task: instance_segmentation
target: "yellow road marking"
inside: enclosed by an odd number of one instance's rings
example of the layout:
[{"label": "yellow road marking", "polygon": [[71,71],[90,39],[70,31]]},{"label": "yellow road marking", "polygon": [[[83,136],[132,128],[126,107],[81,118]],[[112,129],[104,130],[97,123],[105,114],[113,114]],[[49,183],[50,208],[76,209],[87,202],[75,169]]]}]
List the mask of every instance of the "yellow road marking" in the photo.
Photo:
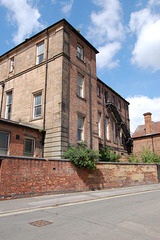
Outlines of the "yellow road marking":
[{"label": "yellow road marking", "polygon": [[160,189],[157,190],[150,190],[138,192],[133,193],[129,193],[113,196],[103,197],[94,199],[78,201],[78,202],[69,203],[53,205],[49,206],[39,206],[35,208],[24,209],[20,210],[16,210],[8,212],[0,213],[0,217],[9,216],[19,214],[29,213],[31,212],[50,209],[65,207],[75,205],[88,203],[92,202],[101,201],[112,199],[125,197],[129,196],[138,195],[142,194],[147,193],[157,192],[160,191]]}]

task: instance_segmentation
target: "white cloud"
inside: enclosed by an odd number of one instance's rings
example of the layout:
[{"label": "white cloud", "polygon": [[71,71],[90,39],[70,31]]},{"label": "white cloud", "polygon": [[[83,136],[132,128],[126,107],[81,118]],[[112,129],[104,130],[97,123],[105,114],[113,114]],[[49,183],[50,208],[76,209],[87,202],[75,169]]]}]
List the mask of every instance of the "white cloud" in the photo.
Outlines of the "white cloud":
[{"label": "white cloud", "polygon": [[[159,5],[160,7],[160,0],[150,0],[148,3],[147,7],[131,14],[130,23],[129,22],[130,31],[136,35],[137,39],[134,48],[132,52],[132,58],[131,60],[132,64],[135,64],[144,69],[150,68],[153,70],[151,71],[156,71],[160,70],[160,19],[160,15],[158,11],[156,14],[155,6]],[[152,10],[154,7],[154,11]]]},{"label": "white cloud", "polygon": [[95,11],[91,13],[91,17],[92,25],[89,29],[90,33],[93,37],[98,36],[97,39],[101,45],[107,41],[111,41],[124,38],[124,31],[123,26],[121,22],[121,13],[122,11],[119,0],[111,0],[113,1],[107,0],[99,0],[97,1],[93,0],[93,3],[102,8],[99,12],[95,12]]},{"label": "white cloud", "polygon": [[92,1],[96,6],[100,8],[100,10],[96,12],[94,11],[92,12],[90,17],[91,19],[91,24],[88,31],[87,38],[91,39],[94,43],[100,52],[97,57],[97,64],[99,68],[103,68],[106,67],[110,69],[118,66],[119,59],[113,60],[113,59],[121,47],[121,42],[125,37],[125,33],[124,28],[122,22],[122,9],[119,0],[92,0]]},{"label": "white cloud", "polygon": [[45,27],[40,23],[40,21],[39,20],[41,16],[37,8],[32,6],[32,1],[30,0],[0,0],[0,5],[2,5],[8,9],[8,20],[16,29],[17,27],[17,31],[13,33],[13,40],[15,44],[17,44],[21,42],[26,38],[30,36],[31,34],[40,30]]},{"label": "white cloud", "polygon": [[119,65],[119,61],[117,60],[114,61],[113,58],[118,51],[120,50],[121,46],[122,45],[118,42],[112,42],[114,43],[109,43],[104,46],[99,48],[99,54],[97,56],[97,67],[98,65],[99,69],[101,69],[106,66],[110,69],[112,69],[118,66]]},{"label": "white cloud", "polygon": [[67,1],[61,2],[62,7],[63,6],[61,10],[66,16],[69,16],[74,2],[74,0],[71,0]]},{"label": "white cloud", "polygon": [[142,96],[135,96],[131,97],[131,96],[126,99],[130,104],[129,107],[130,120],[131,132],[133,133],[139,125],[143,125],[144,123],[144,118],[143,114],[147,112],[151,112],[152,114],[152,120],[155,121],[160,121],[160,98],[154,98],[152,99],[146,96]]},{"label": "white cloud", "polygon": [[152,6],[150,7],[155,6],[160,4],[160,0],[149,0],[149,6]]}]

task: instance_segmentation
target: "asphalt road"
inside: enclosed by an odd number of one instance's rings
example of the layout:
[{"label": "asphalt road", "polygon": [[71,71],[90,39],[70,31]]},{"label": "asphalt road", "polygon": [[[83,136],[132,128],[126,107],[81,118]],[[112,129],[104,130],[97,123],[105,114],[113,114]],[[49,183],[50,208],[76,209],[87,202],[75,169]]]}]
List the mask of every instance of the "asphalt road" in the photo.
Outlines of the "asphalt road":
[{"label": "asphalt road", "polygon": [[[157,187],[149,190],[136,192],[130,191],[130,193],[124,189],[124,193],[107,196],[107,197],[92,199],[74,203],[68,203],[57,206],[48,202],[48,206],[43,204],[35,207],[19,208],[17,204],[17,209],[8,211],[3,209],[4,204],[12,205],[19,202],[19,200],[4,201],[0,202],[0,240],[45,240],[51,240],[49,239],[58,240],[103,240],[101,239],[110,240],[149,240],[160,239],[160,189]],[[25,199],[21,199],[22,202],[28,201]],[[38,201],[38,198],[34,198],[34,200]],[[51,196],[47,200],[51,200]],[[84,196],[84,193],[79,194]],[[103,191],[98,193],[103,193]]]}]

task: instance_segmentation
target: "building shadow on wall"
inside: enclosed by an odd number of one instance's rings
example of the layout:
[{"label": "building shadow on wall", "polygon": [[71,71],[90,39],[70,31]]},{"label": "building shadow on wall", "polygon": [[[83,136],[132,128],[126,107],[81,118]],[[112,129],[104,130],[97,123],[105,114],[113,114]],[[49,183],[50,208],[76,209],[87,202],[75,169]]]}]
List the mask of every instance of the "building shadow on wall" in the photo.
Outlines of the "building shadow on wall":
[{"label": "building shadow on wall", "polygon": [[101,170],[99,169],[94,170],[80,169],[78,167],[77,172],[77,173],[79,177],[83,182],[86,187],[86,190],[90,190],[94,191],[95,190],[99,190],[104,189],[104,184],[105,186],[104,181],[105,181],[104,176]]}]

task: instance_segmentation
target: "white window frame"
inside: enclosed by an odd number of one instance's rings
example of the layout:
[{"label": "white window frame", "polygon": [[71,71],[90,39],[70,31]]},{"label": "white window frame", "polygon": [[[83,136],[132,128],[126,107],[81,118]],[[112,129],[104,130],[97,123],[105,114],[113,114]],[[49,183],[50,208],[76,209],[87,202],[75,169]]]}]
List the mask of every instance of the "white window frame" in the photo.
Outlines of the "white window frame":
[{"label": "white window frame", "polygon": [[123,132],[121,128],[120,133],[120,145],[123,145]]},{"label": "white window frame", "polygon": [[97,96],[100,97],[100,85],[97,85]]},{"label": "white window frame", "polygon": [[118,110],[121,110],[121,102],[122,101],[118,100]]},{"label": "white window frame", "polygon": [[101,138],[101,113],[98,112],[98,137]]},{"label": "white window frame", "polygon": [[14,68],[14,58],[13,56],[10,60],[10,72],[13,72]]},{"label": "white window frame", "polygon": [[[36,64],[39,64],[43,62],[44,56],[44,41],[38,44],[37,45],[37,55]],[[42,60],[41,58],[42,56]]]},{"label": "white window frame", "polygon": [[[35,94],[34,94],[33,98],[34,96],[33,103],[33,117],[34,119],[38,118],[42,116],[42,92],[39,92]],[[38,104],[36,104],[36,100],[37,96],[41,96],[41,102]],[[39,107],[41,107],[41,114],[38,114],[37,116],[36,111],[36,109]]]},{"label": "white window frame", "polygon": [[[84,77],[82,75],[78,74],[77,79],[77,95],[82,98],[84,97]],[[81,80],[81,85],[80,83]]]},{"label": "white window frame", "polygon": [[112,104],[115,105],[115,96],[112,95],[111,100]]},{"label": "white window frame", "polygon": [[115,144],[116,142],[116,124],[114,120],[113,122],[113,140]]},{"label": "white window frame", "polygon": [[[5,115],[5,119],[6,119],[10,120],[11,118],[12,105],[13,91],[12,90],[6,93],[6,106]],[[11,102],[9,101],[10,97],[11,94]]]},{"label": "white window frame", "polygon": [[77,57],[81,60],[83,61],[83,47],[79,45],[77,45]]},{"label": "white window frame", "polygon": [[[8,139],[7,140],[7,147],[5,148],[0,148],[0,154],[3,155],[8,155],[9,147],[9,142],[10,134],[8,132],[0,131],[0,133],[2,133],[6,134]],[[1,143],[1,138],[0,141]],[[4,152],[3,153],[3,151],[4,151]]]},{"label": "white window frame", "polygon": [[[30,137],[25,136],[24,139],[24,148],[23,155],[26,156],[30,157],[34,157],[35,153],[35,139]],[[26,144],[25,146],[27,140],[28,140],[32,141],[31,145],[32,143],[32,148],[34,149],[31,149],[31,152],[26,152],[25,149]]]},{"label": "white window frame", "polygon": [[106,139],[108,142],[109,138],[109,120],[110,119],[106,118]]},{"label": "white window frame", "polygon": [[[78,116],[78,122],[77,126],[78,124],[77,132],[77,136],[78,142],[84,141],[84,117],[83,117],[79,115]],[[80,122],[83,124],[81,125],[79,124],[79,120],[83,122]],[[80,139],[79,137],[80,135]]]}]

